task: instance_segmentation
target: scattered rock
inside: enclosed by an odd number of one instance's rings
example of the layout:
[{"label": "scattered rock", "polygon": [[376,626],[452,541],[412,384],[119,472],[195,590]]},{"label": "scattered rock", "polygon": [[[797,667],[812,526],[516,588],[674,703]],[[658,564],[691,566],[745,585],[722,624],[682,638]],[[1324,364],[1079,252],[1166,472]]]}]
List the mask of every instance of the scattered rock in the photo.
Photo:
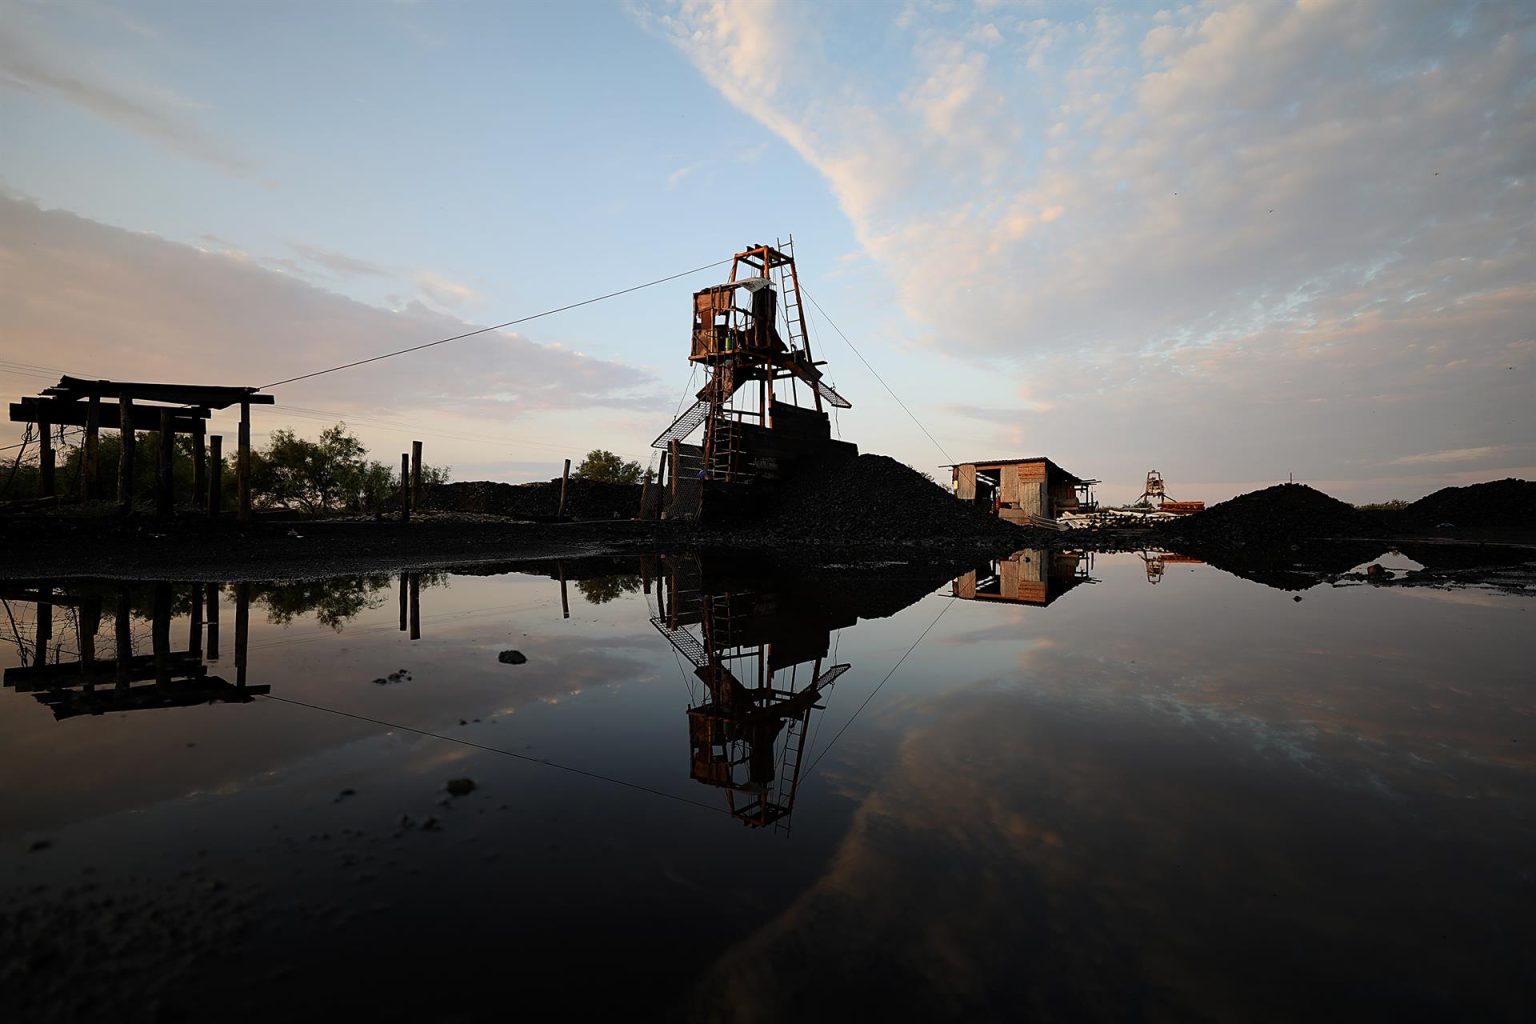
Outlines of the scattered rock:
[{"label": "scattered rock", "polygon": [[446,786],[447,791],[450,795],[455,797],[467,795],[476,789],[476,784],[472,779],[466,778],[458,778],[449,780]]},{"label": "scattered rock", "polygon": [[499,663],[517,665],[527,663],[527,658],[522,652],[515,650],[508,650],[500,652],[498,659]]},{"label": "scattered rock", "polygon": [[51,840],[43,839],[33,841],[30,845],[28,852],[40,852],[48,849],[53,845]]}]

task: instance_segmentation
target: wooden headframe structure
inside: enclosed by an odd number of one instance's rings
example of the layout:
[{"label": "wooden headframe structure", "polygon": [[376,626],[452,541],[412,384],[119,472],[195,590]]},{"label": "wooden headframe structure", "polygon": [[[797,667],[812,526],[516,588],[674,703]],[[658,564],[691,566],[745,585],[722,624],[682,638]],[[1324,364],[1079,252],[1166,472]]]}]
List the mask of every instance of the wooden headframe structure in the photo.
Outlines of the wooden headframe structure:
[{"label": "wooden headframe structure", "polygon": [[213,474],[209,473],[206,424],[212,410],[239,406],[240,415],[236,466],[239,518],[249,519],[251,511],[250,406],[274,404],[275,398],[254,388],[94,380],[65,376],[54,386],[10,405],[9,420],[36,424],[40,438],[39,497],[56,497],[55,456],[51,431],[54,426],[76,426],[84,428],[80,482],[82,499],[95,498],[100,428],[118,429],[122,438],[117,497],[125,513],[131,511],[134,491],[134,453],[138,431],[156,431],[159,436],[157,511],[163,518],[171,515],[174,508],[173,474],[174,436],[181,432],[193,437],[195,505],[214,516],[220,511],[222,436],[211,436]]},{"label": "wooden headframe structure", "polygon": [[[752,435],[776,428],[791,433],[814,433],[817,426],[806,417],[824,419],[823,406],[849,408],[851,404],[823,380],[822,363],[811,352],[792,241],[779,245],[754,244],[735,254],[728,281],[694,293],[690,362],[704,369],[707,378],[694,403],[652,442],[663,454],[663,479],[670,455],[672,477],[686,479],[694,476],[723,483],[745,482],[754,475],[751,456]],[[682,443],[702,425],[704,434],[698,447]],[[802,386],[811,405],[800,406]]]}]

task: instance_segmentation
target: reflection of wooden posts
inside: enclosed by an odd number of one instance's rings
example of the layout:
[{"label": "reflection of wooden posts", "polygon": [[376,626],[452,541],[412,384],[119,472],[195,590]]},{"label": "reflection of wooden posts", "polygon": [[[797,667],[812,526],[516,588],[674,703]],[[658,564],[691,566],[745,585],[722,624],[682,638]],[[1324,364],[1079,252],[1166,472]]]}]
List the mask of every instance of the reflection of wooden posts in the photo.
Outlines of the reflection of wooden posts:
[{"label": "reflection of wooden posts", "polygon": [[89,500],[97,497],[98,485],[100,411],[100,401],[98,396],[92,395],[88,401],[83,445],[81,455],[80,496],[82,500]]},{"label": "reflection of wooden posts", "polygon": [[222,435],[211,435],[209,439],[211,451],[208,478],[207,510],[210,517],[216,517],[222,511]]},{"label": "reflection of wooden posts", "polygon": [[408,575],[405,571],[401,571],[397,587],[398,595],[399,625],[399,631],[404,632],[408,630],[409,586]]},{"label": "reflection of wooden posts", "polygon": [[40,416],[37,421],[40,447],[38,486],[38,496],[44,498],[53,497],[55,493],[55,454],[52,435],[52,423]]},{"label": "reflection of wooden posts", "polygon": [[238,520],[247,522],[251,517],[251,497],[250,476],[251,469],[250,404],[247,400],[239,403],[240,409],[237,462],[238,508]]},{"label": "reflection of wooden posts", "polygon": [[400,516],[401,522],[409,522],[410,516],[409,473],[409,453],[401,453],[401,472],[399,500],[400,504]]},{"label": "reflection of wooden posts", "polygon": [[570,618],[566,578],[563,569],[563,562],[557,562],[557,570],[559,574],[560,590],[563,618],[568,619]]},{"label": "reflection of wooden posts", "polygon": [[191,609],[189,623],[189,652],[201,659],[203,650],[203,591],[201,585],[192,583],[189,587],[191,604]]},{"label": "reflection of wooden posts", "polygon": [[206,604],[207,608],[207,649],[206,660],[211,661],[218,661],[220,656],[220,584],[210,582],[207,586]]},{"label": "reflection of wooden posts", "polygon": [[154,584],[152,612],[152,648],[155,677],[158,683],[164,684],[170,682],[169,661],[170,650],[171,584],[164,582]]},{"label": "reflection of wooden posts", "polygon": [[91,675],[96,659],[95,642],[101,619],[101,600],[96,597],[87,597],[82,600],[77,621],[77,630],[82,670],[87,676]]},{"label": "reflection of wooden posts", "polygon": [[412,442],[411,463],[411,508],[420,511],[422,499],[422,464],[423,442],[418,440]]},{"label": "reflection of wooden posts", "polygon": [[207,498],[206,426],[202,418],[196,418],[193,425],[193,496],[194,506],[200,510],[204,509]]},{"label": "reflection of wooden posts", "polygon": [[129,687],[129,668],[132,654],[131,617],[131,603],[128,588],[124,586],[118,590],[115,614],[116,684],[119,689]]},{"label": "reflection of wooden posts", "polygon": [[420,590],[420,572],[412,572],[409,578],[409,592],[410,610],[409,639],[414,641],[421,639]]},{"label": "reflection of wooden posts", "polygon": [[131,513],[133,504],[134,492],[135,429],[133,422],[133,400],[125,396],[119,399],[120,435],[120,455],[117,498],[123,513]]},{"label": "reflection of wooden posts", "polygon": [[52,588],[45,586],[40,589],[40,598],[36,606],[36,634],[35,638],[36,648],[34,664],[40,667],[47,664],[47,653],[52,637],[52,605],[51,600]]},{"label": "reflection of wooden posts", "polygon": [[158,472],[157,481],[157,513],[160,518],[170,518],[174,510],[174,448],[175,436],[172,426],[172,419],[170,410],[161,410],[159,417]]},{"label": "reflection of wooden posts", "polygon": [[557,519],[564,519],[568,483],[569,479],[571,460],[568,458],[564,460],[564,465],[559,496],[559,502],[557,510]]},{"label": "reflection of wooden posts", "polygon": [[236,585],[235,632],[235,648],[236,684],[242,691],[246,685],[249,624],[250,583],[243,582]]}]

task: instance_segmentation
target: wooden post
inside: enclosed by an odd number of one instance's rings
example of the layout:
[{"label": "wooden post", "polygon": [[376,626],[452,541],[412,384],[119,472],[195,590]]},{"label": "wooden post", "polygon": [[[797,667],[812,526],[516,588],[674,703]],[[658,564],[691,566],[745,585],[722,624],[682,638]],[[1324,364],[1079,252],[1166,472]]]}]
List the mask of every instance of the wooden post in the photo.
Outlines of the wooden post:
[{"label": "wooden post", "polygon": [[131,514],[134,500],[134,488],[135,428],[133,422],[133,403],[131,398],[124,396],[119,399],[120,419],[120,460],[118,478],[118,500],[123,514]]},{"label": "wooden post", "polygon": [[207,610],[207,645],[206,660],[211,661],[218,661],[220,657],[220,584],[210,582],[207,586],[206,604]]},{"label": "wooden post", "polygon": [[571,460],[567,458],[564,463],[557,513],[557,519],[563,519],[565,512],[566,498],[571,464]]},{"label": "wooden post", "polygon": [[411,465],[411,505],[413,509],[419,511],[421,507],[422,497],[422,464],[423,442],[418,440],[412,442]]},{"label": "wooden post", "polygon": [[175,438],[170,410],[161,409],[159,417],[159,438],[157,492],[157,513],[160,518],[167,519],[171,517],[174,511],[174,442]]},{"label": "wooden post", "polygon": [[189,639],[188,650],[201,660],[203,651],[203,589],[201,584],[194,583],[189,585],[191,605],[191,611],[189,619]]},{"label": "wooden post", "polygon": [[420,594],[420,572],[412,572],[409,579],[410,620],[409,639],[414,641],[421,639]]},{"label": "wooden post", "polygon": [[238,517],[240,521],[248,521],[251,517],[251,502],[250,479],[251,462],[250,457],[250,403],[243,400],[240,404],[240,418],[238,440],[237,467],[238,499]]},{"label": "wooden post", "polygon": [[409,587],[408,574],[402,570],[399,577],[398,588],[399,631],[404,632],[408,631]]},{"label": "wooden post", "polygon": [[410,518],[409,469],[409,453],[401,453],[401,473],[399,498],[400,502],[400,518],[402,523],[408,523]]},{"label": "wooden post", "polygon": [[82,460],[80,486],[80,496],[82,500],[89,500],[97,496],[98,480],[100,405],[99,396],[93,395],[88,399],[84,439],[81,455]]},{"label": "wooden post", "polygon": [[671,478],[670,485],[672,498],[675,499],[677,492],[677,481],[680,467],[678,459],[678,442],[674,439],[670,444],[671,464],[670,468],[671,472]]},{"label": "wooden post", "polygon": [[167,581],[154,584],[153,596],[151,637],[154,669],[157,682],[163,684],[170,680],[169,660],[170,650],[171,586]]},{"label": "wooden post", "polygon": [[194,480],[193,484],[194,506],[200,510],[207,508],[207,456],[205,439],[206,435],[206,425],[200,417],[194,420],[193,441],[193,462]]},{"label": "wooden post", "polygon": [[210,518],[218,516],[222,508],[222,435],[211,435],[209,439],[211,448],[208,478],[207,509]]},{"label": "wooden post", "polygon": [[99,629],[102,611],[101,599],[97,597],[88,597],[82,601],[77,622],[77,629],[80,657],[83,671],[89,674],[94,667],[96,659],[96,635]]},{"label": "wooden post", "polygon": [[125,584],[118,590],[115,617],[116,683],[118,688],[127,688],[129,684],[130,663],[132,654],[131,613],[131,602],[128,588]]},{"label": "wooden post", "polygon": [[246,685],[249,624],[250,584],[242,582],[236,585],[235,634],[235,659],[237,687],[243,689]]},{"label": "wooden post", "polygon": [[55,453],[51,431],[53,426],[48,420],[39,418],[37,425],[39,432],[40,447],[38,496],[42,498],[53,497],[55,493]]}]

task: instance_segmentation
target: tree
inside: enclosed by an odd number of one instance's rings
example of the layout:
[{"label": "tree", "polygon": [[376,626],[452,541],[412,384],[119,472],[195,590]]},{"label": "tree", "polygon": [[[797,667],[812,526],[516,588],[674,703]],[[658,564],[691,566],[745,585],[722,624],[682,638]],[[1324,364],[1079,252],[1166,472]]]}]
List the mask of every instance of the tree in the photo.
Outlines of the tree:
[{"label": "tree", "polygon": [[624,484],[638,484],[642,478],[642,466],[637,462],[624,460],[614,453],[600,449],[595,449],[588,452],[573,474],[578,478],[598,482]]},{"label": "tree", "polygon": [[[399,491],[399,477],[386,464],[367,458],[368,451],[343,422],[322,431],[318,442],[302,438],[286,427],[272,433],[268,446],[253,455],[252,480],[256,500],[265,507],[290,509],[313,515],[338,512],[371,513],[388,508]],[[447,482],[448,470],[423,465],[423,484],[427,486]]]}]

